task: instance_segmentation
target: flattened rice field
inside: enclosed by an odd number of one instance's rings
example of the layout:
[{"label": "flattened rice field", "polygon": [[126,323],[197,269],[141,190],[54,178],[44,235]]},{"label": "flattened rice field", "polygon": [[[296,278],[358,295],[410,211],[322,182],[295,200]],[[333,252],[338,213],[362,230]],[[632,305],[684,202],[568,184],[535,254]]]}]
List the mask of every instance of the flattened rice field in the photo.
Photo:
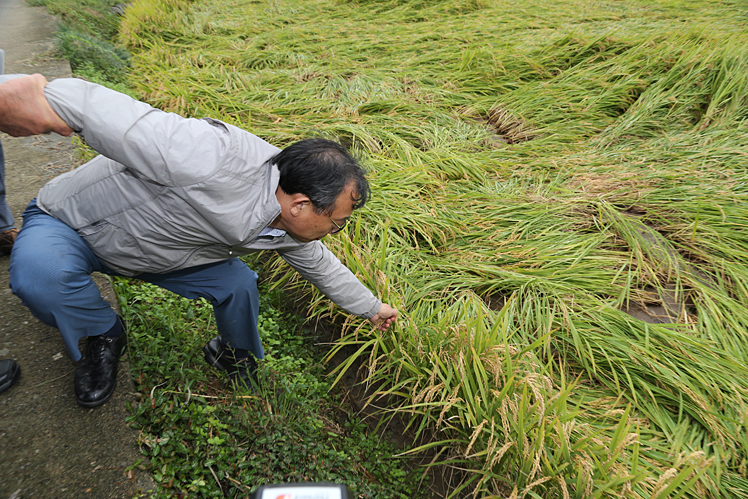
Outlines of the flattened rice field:
[{"label": "flattened rice field", "polygon": [[[334,308],[312,290],[311,313],[345,321],[345,334],[335,348],[354,345],[368,370],[372,401],[405,416],[412,428],[433,438],[425,447],[439,452],[438,459],[466,472],[451,492],[487,497],[748,497],[748,308],[748,173],[748,86],[748,4],[736,1],[619,1],[359,0],[140,0],[130,7],[120,29],[121,40],[133,54],[132,82],[150,104],[189,116],[212,116],[240,126],[280,147],[314,134],[337,139],[358,152],[369,169],[375,196],[346,232],[327,244],[368,285],[404,313],[394,330],[382,333]],[[283,265],[274,270],[291,284],[306,289]]]}]

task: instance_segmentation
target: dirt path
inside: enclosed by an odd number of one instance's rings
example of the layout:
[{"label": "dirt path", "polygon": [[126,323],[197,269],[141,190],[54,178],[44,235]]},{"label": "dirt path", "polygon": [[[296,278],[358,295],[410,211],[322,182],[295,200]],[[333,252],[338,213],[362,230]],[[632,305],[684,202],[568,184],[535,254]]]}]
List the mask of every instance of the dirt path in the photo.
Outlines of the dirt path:
[{"label": "dirt path", "polygon": [[[0,395],[0,498],[128,498],[154,487],[150,477],[136,468],[130,477],[124,469],[142,458],[137,449],[137,432],[127,426],[125,402],[135,398],[127,357],[120,365],[117,391],[108,403],[96,409],[82,409],[74,400],[72,382],[75,365],[71,360],[57,331],[38,322],[11,292],[8,286],[8,256],[0,256],[0,358],[13,358],[21,365],[22,375],[18,384]],[[5,52],[5,73],[43,73],[49,80],[70,75],[69,64],[52,56],[55,20],[40,8],[30,8],[21,0],[0,0],[0,46]],[[71,168],[73,150],[69,139],[54,135],[32,138],[13,138],[0,134],[5,153],[8,200],[19,227],[23,209],[47,180]],[[108,300],[114,300],[111,288],[104,279],[101,285]]]}]

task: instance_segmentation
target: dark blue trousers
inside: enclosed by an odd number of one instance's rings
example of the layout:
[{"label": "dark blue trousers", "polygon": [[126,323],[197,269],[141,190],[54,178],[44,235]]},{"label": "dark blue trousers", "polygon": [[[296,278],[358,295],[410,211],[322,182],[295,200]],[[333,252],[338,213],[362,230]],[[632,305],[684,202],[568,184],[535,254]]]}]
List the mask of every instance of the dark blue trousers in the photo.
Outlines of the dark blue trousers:
[{"label": "dark blue trousers", "polygon": [[[102,297],[90,275],[95,271],[114,276],[119,275],[104,265],[77,232],[63,222],[38,209],[34,199],[23,214],[23,225],[12,251],[9,271],[12,290],[40,321],[59,330],[73,360],[80,360],[78,342],[82,337],[101,335],[115,324],[116,315],[111,307]],[[135,277],[159,286],[190,299],[204,298],[212,304],[218,329],[224,343],[236,348],[249,350],[259,359],[265,357],[258,331],[259,297],[257,286],[257,274],[238,258],[225,261],[189,268],[163,274],[140,274]]]}]

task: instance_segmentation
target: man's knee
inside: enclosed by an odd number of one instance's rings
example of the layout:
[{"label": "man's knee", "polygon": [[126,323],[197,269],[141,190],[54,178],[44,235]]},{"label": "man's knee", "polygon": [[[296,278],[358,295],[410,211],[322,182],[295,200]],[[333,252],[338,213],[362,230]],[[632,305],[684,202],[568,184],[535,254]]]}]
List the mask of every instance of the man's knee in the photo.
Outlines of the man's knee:
[{"label": "man's knee", "polygon": [[42,295],[55,294],[58,282],[56,276],[57,272],[40,262],[17,251],[12,256],[9,272],[10,282],[10,286],[14,294],[18,296],[25,303],[35,302]]},{"label": "man's knee", "polygon": [[12,254],[9,270],[10,286],[13,292],[25,303],[30,306],[40,301],[46,303],[53,301],[55,296],[67,293],[82,285],[86,276],[80,275],[86,273],[73,271],[70,264],[63,255],[49,255],[47,251],[40,251],[32,247],[17,247]]}]

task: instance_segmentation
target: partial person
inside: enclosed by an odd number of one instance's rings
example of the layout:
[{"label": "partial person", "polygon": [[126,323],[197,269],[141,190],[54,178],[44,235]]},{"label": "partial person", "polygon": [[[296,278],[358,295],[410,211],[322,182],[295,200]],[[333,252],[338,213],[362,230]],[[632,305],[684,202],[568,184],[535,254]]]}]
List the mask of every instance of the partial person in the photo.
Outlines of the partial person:
[{"label": "partial person", "polygon": [[[0,253],[6,254],[10,254],[14,244],[18,231],[14,225],[14,219],[5,198],[5,178],[4,157],[2,143],[0,143]],[[20,375],[20,366],[14,361],[10,359],[0,360],[0,393],[8,389],[16,382]],[[0,65],[0,74],[2,74],[2,65]]]},{"label": "partial person", "polygon": [[[14,225],[14,219],[6,200],[5,177],[5,164],[2,144],[0,141],[0,253],[9,255],[19,230]],[[0,79],[4,73],[4,51],[0,48]]]},{"label": "partial person", "polygon": [[[255,358],[263,359],[264,352],[257,328],[259,308],[257,276],[238,256],[256,251],[273,250],[342,309],[367,319],[385,331],[398,316],[398,310],[382,302],[353,275],[320,241],[326,236],[343,230],[354,210],[363,207],[371,193],[361,165],[340,144],[324,139],[306,139],[281,150],[248,132],[214,119],[190,119],[161,111],[110,89],[77,79],[58,79],[48,83],[40,74],[0,83],[0,130],[15,136],[54,131],[66,135],[76,131],[100,155],[86,164],[47,183],[28,207],[11,257],[10,276],[12,290],[40,321],[59,329],[70,354],[78,363],[74,383],[77,402],[86,408],[103,404],[114,392],[118,359],[127,347],[123,323],[99,293],[89,274],[95,271],[118,276],[134,276],[190,298],[204,297],[213,305],[219,335],[204,346],[205,359],[240,384],[251,384],[256,368]],[[78,349],[78,340],[88,338],[83,357]]]},{"label": "partial person", "polygon": [[[5,165],[4,154],[1,141],[0,144],[0,254],[10,255],[11,251],[19,230],[14,225],[14,218],[6,200],[5,179]],[[12,386],[20,376],[20,366],[14,361],[10,359],[0,360],[0,392],[4,392]],[[0,49],[0,75],[4,74],[4,51]]]}]

